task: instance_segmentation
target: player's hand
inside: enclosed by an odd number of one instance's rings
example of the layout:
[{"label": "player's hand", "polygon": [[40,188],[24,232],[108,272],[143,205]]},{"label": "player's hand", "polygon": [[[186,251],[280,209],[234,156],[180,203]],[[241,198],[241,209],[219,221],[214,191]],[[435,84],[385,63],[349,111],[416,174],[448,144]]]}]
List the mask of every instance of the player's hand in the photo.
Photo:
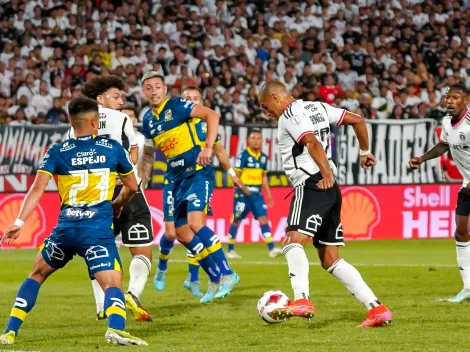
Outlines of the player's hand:
[{"label": "player's hand", "polygon": [[5,231],[2,237],[0,237],[0,246],[4,244],[10,244],[16,240],[19,237],[21,228],[19,226],[13,225],[8,228]]},{"label": "player's hand", "polygon": [[242,189],[244,185],[238,176],[235,176],[231,177],[233,182],[234,182],[235,187]]},{"label": "player's hand", "polygon": [[422,162],[423,162],[421,158],[422,157],[412,157],[414,158],[410,159],[409,164],[410,168],[417,169]]},{"label": "player's hand", "polygon": [[119,202],[114,201],[112,204],[113,209],[113,213],[115,218],[119,218],[121,214],[123,207]]},{"label": "player's hand", "polygon": [[321,180],[317,183],[317,187],[321,189],[327,189],[332,188],[335,182],[334,176],[332,170],[328,171],[326,175],[324,175],[322,180]]},{"label": "player's hand", "polygon": [[375,165],[376,165],[376,160],[374,155],[372,154],[368,154],[370,155],[360,156],[360,164],[362,168],[367,169],[372,166]]},{"label": "player's hand", "polygon": [[205,166],[210,164],[211,162],[212,152],[213,152],[212,148],[204,148],[200,153],[198,156],[197,161],[198,164],[202,166]]}]

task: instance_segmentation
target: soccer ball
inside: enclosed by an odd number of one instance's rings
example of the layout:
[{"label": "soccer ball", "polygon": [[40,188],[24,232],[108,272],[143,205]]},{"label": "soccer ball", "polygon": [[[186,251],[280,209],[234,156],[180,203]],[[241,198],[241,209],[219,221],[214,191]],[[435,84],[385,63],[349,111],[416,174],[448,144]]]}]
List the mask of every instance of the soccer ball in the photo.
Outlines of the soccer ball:
[{"label": "soccer ball", "polygon": [[265,293],[261,297],[258,302],[257,307],[259,314],[264,321],[269,324],[275,324],[282,323],[284,320],[277,320],[272,318],[269,314],[270,313],[277,308],[286,307],[290,301],[287,295],[282,292],[283,291],[277,290],[272,290]]}]

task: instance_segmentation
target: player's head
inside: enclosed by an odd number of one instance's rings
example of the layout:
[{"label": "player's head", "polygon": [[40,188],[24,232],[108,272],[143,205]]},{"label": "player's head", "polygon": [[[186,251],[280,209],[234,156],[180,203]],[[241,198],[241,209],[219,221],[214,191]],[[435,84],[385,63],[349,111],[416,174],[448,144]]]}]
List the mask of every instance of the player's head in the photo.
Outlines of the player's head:
[{"label": "player's head", "polygon": [[99,119],[98,104],[95,100],[88,98],[84,96],[78,96],[70,102],[68,107],[71,124],[74,130],[76,136],[82,136],[92,134],[98,135]]},{"label": "player's head", "polygon": [[291,102],[296,100],[288,92],[286,86],[279,81],[275,80],[271,80],[264,84],[260,91],[258,99],[261,107],[268,116],[269,117],[278,120],[282,114]]},{"label": "player's head", "polygon": [[166,97],[167,92],[168,88],[165,83],[164,76],[159,73],[155,71],[149,71],[143,76],[142,81],[143,93],[153,108],[157,107],[163,102]]},{"label": "player's head", "polygon": [[450,86],[446,94],[446,100],[448,113],[455,118],[459,117],[466,108],[470,101],[469,98],[469,93],[465,85],[460,83]]},{"label": "player's head", "polygon": [[131,120],[134,126],[135,126],[138,121],[136,109],[132,106],[128,106],[130,105],[123,107],[121,111],[125,114],[127,114]]},{"label": "player's head", "polygon": [[253,129],[250,133],[248,137],[248,145],[250,148],[251,149],[257,151],[261,149],[262,141],[262,137],[261,130],[257,129]]},{"label": "player's head", "polygon": [[200,88],[196,86],[188,86],[183,89],[181,94],[183,98],[189,100],[195,104],[198,105],[202,105],[203,101],[202,100],[202,92]]},{"label": "player's head", "polygon": [[96,77],[87,82],[84,87],[82,94],[89,98],[97,101],[103,107],[115,110],[120,110],[124,104],[121,91],[124,89],[124,82],[120,77],[113,75],[109,76],[101,77]]}]

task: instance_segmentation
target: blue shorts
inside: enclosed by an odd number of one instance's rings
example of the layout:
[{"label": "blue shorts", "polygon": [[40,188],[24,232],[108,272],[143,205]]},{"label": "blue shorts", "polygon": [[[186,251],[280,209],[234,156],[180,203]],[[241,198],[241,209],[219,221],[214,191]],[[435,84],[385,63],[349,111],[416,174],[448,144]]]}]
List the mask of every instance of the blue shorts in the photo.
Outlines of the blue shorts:
[{"label": "blue shorts", "polygon": [[174,184],[171,182],[167,184],[164,184],[163,189],[163,205],[164,221],[167,222],[173,222],[174,220],[174,201],[173,192]]},{"label": "blue shorts", "polygon": [[94,228],[88,228],[56,227],[48,238],[46,238],[42,247],[41,252],[44,259],[51,267],[58,269],[63,267],[77,254],[85,259],[87,265],[90,278],[93,278],[95,273],[107,270],[115,270],[120,271],[122,266],[118,251],[115,243],[113,230],[111,229],[104,231]]},{"label": "blue shorts", "polygon": [[200,211],[204,212],[208,215],[212,215],[210,207],[210,202],[212,197],[214,186],[214,179],[203,172],[196,172],[194,176],[185,179],[174,187],[173,193],[174,201],[174,220],[176,228],[187,224],[187,218],[189,212]]},{"label": "blue shorts", "polygon": [[262,217],[267,216],[267,207],[264,200],[263,195],[259,192],[251,192],[251,196],[249,198],[245,196],[240,192],[236,190],[234,202],[233,219],[235,221],[239,221],[244,219],[251,211],[256,219]]}]

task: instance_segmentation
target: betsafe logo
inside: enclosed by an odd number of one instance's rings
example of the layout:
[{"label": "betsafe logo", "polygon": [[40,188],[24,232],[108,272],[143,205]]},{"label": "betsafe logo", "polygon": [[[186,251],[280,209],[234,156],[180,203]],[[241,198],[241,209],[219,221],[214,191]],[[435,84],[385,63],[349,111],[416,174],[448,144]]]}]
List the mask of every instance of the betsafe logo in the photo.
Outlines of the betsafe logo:
[{"label": "betsafe logo", "polygon": [[380,206],[374,194],[366,188],[360,187],[348,187],[342,191],[342,201],[341,220],[345,238],[356,239],[371,239],[372,237],[373,230],[380,222],[381,217]]},{"label": "betsafe logo", "polygon": [[[37,248],[38,244],[37,241],[45,231],[46,227],[46,217],[42,207],[39,203],[30,216],[21,230],[21,234],[17,240],[11,245],[14,247],[24,247]],[[0,232],[3,233],[7,228],[13,224],[18,214],[25,196],[24,194],[12,194],[0,200]]]}]

